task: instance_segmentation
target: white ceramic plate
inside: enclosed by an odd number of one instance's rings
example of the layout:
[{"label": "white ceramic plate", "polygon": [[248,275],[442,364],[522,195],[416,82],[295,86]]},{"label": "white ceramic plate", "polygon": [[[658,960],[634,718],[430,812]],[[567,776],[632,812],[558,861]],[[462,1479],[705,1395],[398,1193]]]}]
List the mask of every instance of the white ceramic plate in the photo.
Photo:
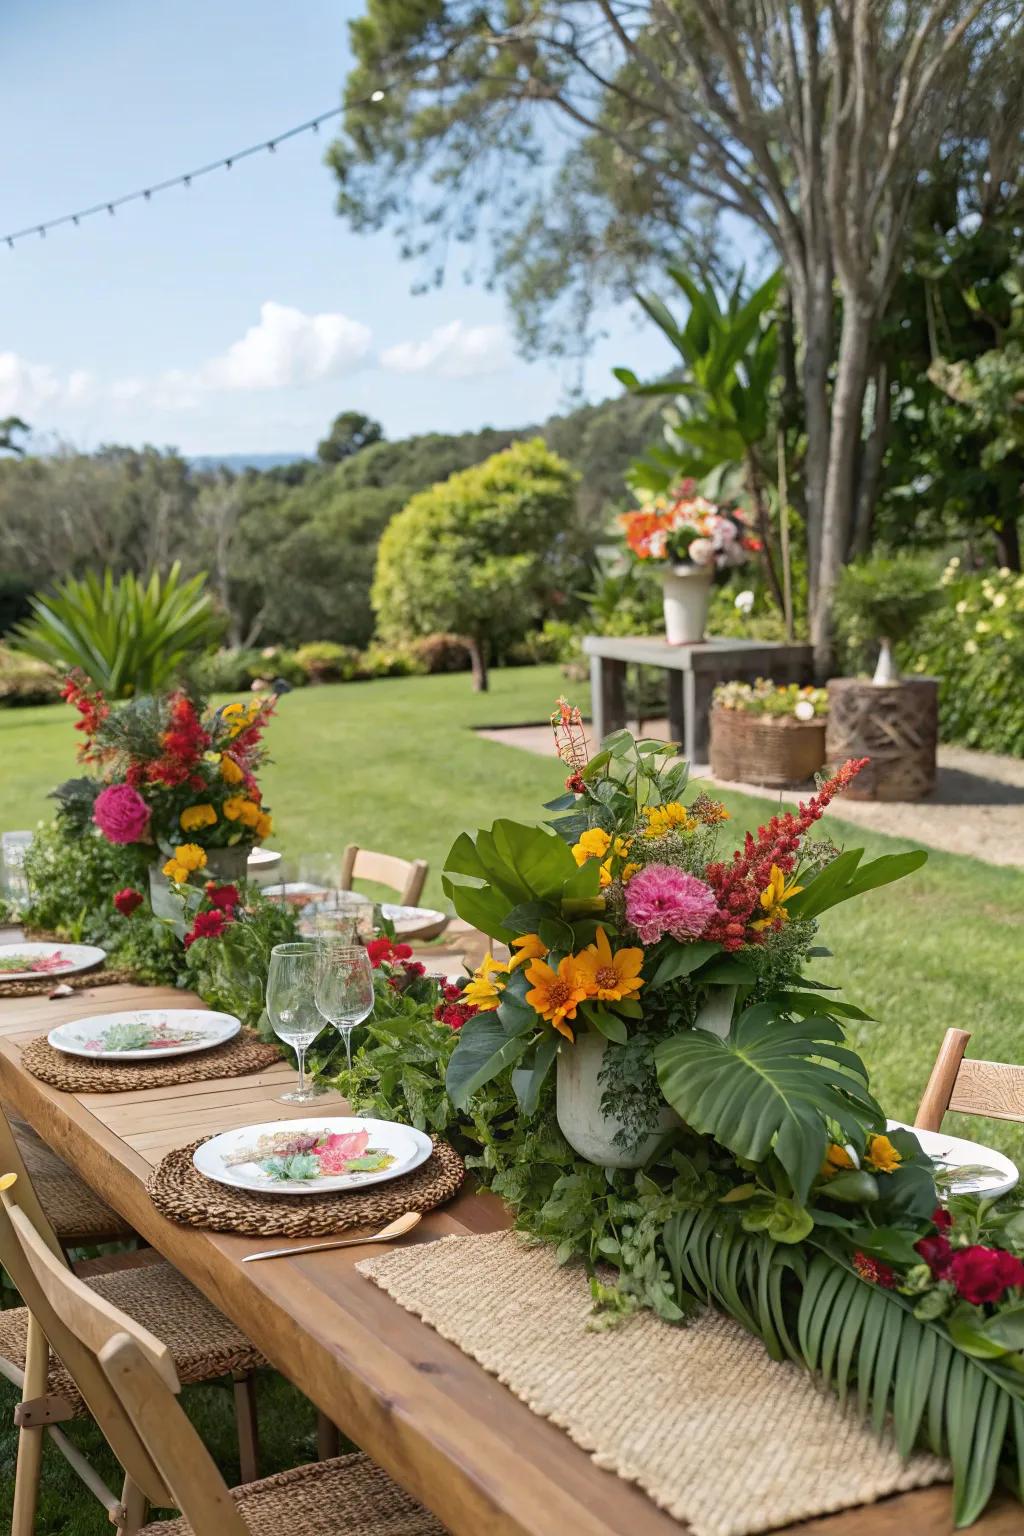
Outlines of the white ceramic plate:
[{"label": "white ceramic plate", "polygon": [[924,1152],[932,1159],[937,1171],[961,1167],[979,1170],[947,1185],[944,1191],[950,1194],[977,1194],[992,1198],[1003,1195],[1015,1187],[1019,1179],[1018,1168],[1003,1153],[973,1141],[937,1132],[925,1131],[900,1122],[887,1121],[887,1129],[909,1130],[918,1140]]},{"label": "white ceramic plate", "polygon": [[438,932],[446,926],[449,919],[447,914],[434,909],[389,904],[385,903],[381,907],[382,915],[393,924],[399,937],[409,934],[418,934],[427,929],[433,929]]},{"label": "white ceramic plate", "polygon": [[[98,946],[75,944],[14,942],[0,945],[0,980],[13,980],[52,979],[56,982],[67,976],[83,972],[101,964],[106,959],[106,951]],[[34,963],[30,969],[7,969],[2,960],[26,958]],[[36,968],[39,961],[55,961],[41,969]]]},{"label": "white ceramic plate", "polygon": [[[243,1127],[218,1135],[197,1148],[192,1161],[200,1173],[216,1182],[252,1191],[279,1194],[314,1194],[356,1189],[394,1179],[421,1165],[433,1151],[430,1138],[418,1130],[393,1122],[369,1118],[341,1117],[324,1114],[306,1118],[269,1122]],[[307,1169],[321,1160],[305,1147],[315,1139],[329,1166],[346,1168],[353,1156],[367,1160],[389,1160],[386,1166],[365,1169],[322,1173],[314,1177],[288,1177],[288,1160],[300,1155]],[[279,1163],[283,1177],[277,1177],[263,1164],[273,1158]],[[333,1150],[326,1140],[330,1137],[337,1143]],[[274,1146],[269,1138],[283,1138]]]},{"label": "white ceramic plate", "polygon": [[282,856],[281,852],[260,846],[252,849],[247,858],[247,866],[252,869],[267,869],[280,863]]},{"label": "white ceramic plate", "polygon": [[52,1030],[48,1036],[49,1043],[56,1049],[70,1055],[98,1060],[134,1061],[160,1059],[207,1050],[230,1039],[239,1032],[241,1025],[237,1017],[207,1010],[160,1009],[118,1012],[71,1021]]},{"label": "white ceramic plate", "polygon": [[277,883],[268,885],[263,888],[263,895],[269,899],[292,904],[299,907],[305,906],[314,899],[318,900],[329,894],[327,888],[310,882],[290,881],[286,883]]}]

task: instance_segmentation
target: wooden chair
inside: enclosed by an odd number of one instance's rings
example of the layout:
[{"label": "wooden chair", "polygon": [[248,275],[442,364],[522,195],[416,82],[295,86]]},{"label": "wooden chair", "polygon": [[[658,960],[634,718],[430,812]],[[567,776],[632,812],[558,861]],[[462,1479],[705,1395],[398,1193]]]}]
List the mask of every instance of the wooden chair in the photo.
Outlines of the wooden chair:
[{"label": "wooden chair", "polygon": [[410,861],[394,856],[363,849],[351,843],[343,852],[340,880],[340,889],[352,890],[353,881],[358,878],[389,887],[397,893],[397,905],[417,906],[423,890],[429,867],[426,861],[419,859]]},{"label": "wooden chair", "polygon": [[940,1046],[914,1121],[915,1128],[939,1132],[946,1110],[1024,1123],[1024,1067],[1015,1064],[965,1059],[965,1052],[971,1036],[967,1031],[949,1028]]},{"label": "wooden chair", "polygon": [[[124,1536],[281,1536],[444,1536],[443,1527],[364,1456],[353,1455],[292,1470],[230,1491],[176,1399],[179,1383],[171,1353],[160,1340],[73,1275],[53,1252],[18,1199],[21,1190],[16,1175],[0,1177],[0,1261],[10,1269],[42,1331],[71,1374],[125,1472],[124,1489],[109,1517]],[[146,1524],[148,1506],[180,1508],[183,1518]]]},{"label": "wooden chair", "polygon": [[137,1236],[132,1227],[67,1166],[26,1123],[16,1118],[6,1106],[0,1105],[0,1163],[6,1168],[17,1168],[18,1160],[27,1171],[47,1217],[65,1252],[73,1248],[136,1240]]},{"label": "wooden chair", "polygon": [[[87,1287],[99,1298],[133,1316],[158,1320],[180,1377],[190,1383],[210,1382],[229,1375],[233,1378],[240,1461],[246,1481],[257,1476],[257,1435],[253,1370],[269,1364],[247,1338],[170,1265],[150,1252],[120,1256],[116,1269],[99,1260],[85,1269],[107,1268],[107,1272],[90,1274]],[[86,1415],[92,1407],[60,1360],[51,1362],[45,1336],[29,1306],[0,1310],[0,1374],[21,1390],[22,1398],[13,1415],[19,1431],[11,1536],[33,1536],[44,1434],[48,1433],[81,1480],[108,1509],[119,1504],[88,1462],[56,1425]],[[6,1117],[0,1112],[0,1153],[6,1170],[18,1178],[20,1204],[56,1261],[70,1273],[63,1247],[32,1182]],[[28,1301],[5,1257],[0,1257],[24,1299]]]}]

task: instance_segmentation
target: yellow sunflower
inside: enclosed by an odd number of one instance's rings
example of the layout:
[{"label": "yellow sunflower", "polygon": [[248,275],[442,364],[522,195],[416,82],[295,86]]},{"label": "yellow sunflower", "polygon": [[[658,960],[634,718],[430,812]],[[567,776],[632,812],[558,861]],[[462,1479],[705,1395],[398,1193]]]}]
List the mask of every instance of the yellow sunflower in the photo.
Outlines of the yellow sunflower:
[{"label": "yellow sunflower", "polygon": [[644,984],[639,974],[645,954],[641,948],[622,948],[613,953],[605,929],[598,927],[595,942],[576,957],[576,964],[590,996],[601,1000],[618,1001],[639,990]]},{"label": "yellow sunflower", "polygon": [[566,956],[559,963],[557,971],[543,960],[537,959],[530,962],[526,974],[532,988],[526,994],[526,1001],[561,1034],[570,1041],[574,1041],[574,1035],[566,1020],[575,1019],[577,1007],[588,995],[577,957]]},{"label": "yellow sunflower", "polygon": [[512,956],[509,963],[509,970],[512,971],[534,959],[545,959],[548,953],[548,948],[536,933],[526,933],[512,940],[510,947],[515,952]]},{"label": "yellow sunflower", "polygon": [[462,999],[473,1004],[481,1011],[492,1011],[498,1008],[509,969],[508,963],[498,961],[492,954],[488,954],[474,973],[472,979],[463,990]]}]

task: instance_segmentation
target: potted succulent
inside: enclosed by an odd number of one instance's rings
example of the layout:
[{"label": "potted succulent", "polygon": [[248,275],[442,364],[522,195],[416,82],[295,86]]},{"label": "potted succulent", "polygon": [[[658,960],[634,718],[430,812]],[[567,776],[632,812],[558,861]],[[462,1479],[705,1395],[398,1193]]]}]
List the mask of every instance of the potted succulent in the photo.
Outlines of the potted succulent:
[{"label": "potted succulent", "polygon": [[739,508],[731,504],[718,504],[699,494],[694,480],[685,480],[669,494],[654,496],[646,505],[619,518],[629,547],[636,560],[657,562],[661,576],[667,641],[674,645],[699,643],[703,637],[712,585],[716,574],[745,565],[750,552],[760,548],[760,541],[753,537]]},{"label": "potted succulent", "polygon": [[778,685],[767,679],[757,679],[755,683],[731,682],[719,685],[714,692],[710,723],[710,764],[713,777],[777,788],[801,784],[812,778],[826,762],[826,721],[828,710],[828,696],[826,690],[794,684]]},{"label": "potted succulent", "polygon": [[875,665],[873,676],[849,676],[830,680],[828,687],[830,705],[826,749],[830,761],[852,754],[866,756],[872,760],[852,791],[851,798],[900,801],[921,799],[935,788],[938,723],[938,680],[918,676],[903,680],[898,667],[898,652],[910,643],[922,620],[940,601],[940,583],[932,562],[911,556],[879,557],[845,567],[838,582],[833,611],[837,632],[851,667]]}]

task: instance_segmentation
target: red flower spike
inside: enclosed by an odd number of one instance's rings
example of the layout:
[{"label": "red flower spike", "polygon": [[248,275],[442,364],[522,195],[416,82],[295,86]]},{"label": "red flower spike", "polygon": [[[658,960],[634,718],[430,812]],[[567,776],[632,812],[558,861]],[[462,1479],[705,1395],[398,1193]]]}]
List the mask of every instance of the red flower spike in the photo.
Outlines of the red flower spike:
[{"label": "red flower spike", "polygon": [[867,1255],[860,1251],[856,1251],[853,1256],[853,1266],[858,1275],[865,1280],[886,1289],[894,1289],[897,1284],[897,1277],[894,1271],[887,1265]]}]

